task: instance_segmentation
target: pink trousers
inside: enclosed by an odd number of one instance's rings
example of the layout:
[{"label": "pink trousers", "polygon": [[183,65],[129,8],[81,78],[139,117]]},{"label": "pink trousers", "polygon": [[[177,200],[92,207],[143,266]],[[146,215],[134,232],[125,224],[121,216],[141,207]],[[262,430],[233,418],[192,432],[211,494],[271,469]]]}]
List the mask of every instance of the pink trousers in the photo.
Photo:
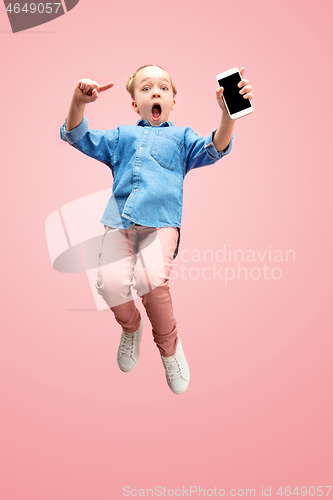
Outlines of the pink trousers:
[{"label": "pink trousers", "polygon": [[173,227],[157,228],[137,225],[133,225],[126,229],[117,229],[106,226],[99,257],[98,272],[96,286],[98,292],[103,298],[114,314],[116,320],[126,332],[130,333],[134,332],[139,328],[141,319],[132,294],[132,287],[136,290],[137,294],[141,298],[152,326],[152,332],[154,340],[161,354],[165,356],[170,356],[175,353],[178,339],[177,334],[177,323],[174,317],[169,286],[169,277],[171,272],[174,252],[178,241],[178,229]]}]

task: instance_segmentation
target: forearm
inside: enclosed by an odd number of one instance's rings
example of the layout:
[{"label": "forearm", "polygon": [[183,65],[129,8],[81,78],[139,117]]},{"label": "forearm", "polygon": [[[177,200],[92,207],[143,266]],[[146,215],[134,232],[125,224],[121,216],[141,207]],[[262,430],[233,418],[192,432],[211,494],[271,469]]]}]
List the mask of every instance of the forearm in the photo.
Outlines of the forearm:
[{"label": "forearm", "polygon": [[222,113],[221,121],[214,135],[213,142],[215,146],[217,151],[222,151],[227,148],[230,142],[235,124],[235,120],[232,120],[226,112],[226,114]]},{"label": "forearm", "polygon": [[69,131],[75,128],[82,122],[84,115],[85,107],[85,103],[84,103],[77,101],[73,96],[70,106],[67,118],[66,126],[66,130]]}]

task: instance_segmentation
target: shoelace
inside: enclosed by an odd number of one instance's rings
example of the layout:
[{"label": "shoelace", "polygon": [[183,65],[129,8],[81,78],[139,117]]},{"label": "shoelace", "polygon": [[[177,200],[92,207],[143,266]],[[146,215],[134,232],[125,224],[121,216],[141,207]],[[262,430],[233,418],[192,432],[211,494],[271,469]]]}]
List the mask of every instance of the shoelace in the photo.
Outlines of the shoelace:
[{"label": "shoelace", "polygon": [[120,354],[124,354],[129,356],[134,354],[136,349],[137,337],[137,335],[129,334],[127,332],[123,332],[124,334],[122,342],[120,346]]},{"label": "shoelace", "polygon": [[180,363],[179,355],[174,355],[173,354],[172,359],[165,359],[165,357],[162,357],[162,361],[166,371],[166,374],[170,382],[173,378],[177,378],[184,375],[184,368],[181,362]]}]

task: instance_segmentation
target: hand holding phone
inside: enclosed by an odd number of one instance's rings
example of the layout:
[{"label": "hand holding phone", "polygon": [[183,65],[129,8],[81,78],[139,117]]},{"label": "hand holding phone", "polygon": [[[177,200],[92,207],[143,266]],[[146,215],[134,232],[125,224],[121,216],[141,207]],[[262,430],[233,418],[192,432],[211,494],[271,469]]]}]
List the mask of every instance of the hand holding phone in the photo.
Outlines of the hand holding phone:
[{"label": "hand holding phone", "polygon": [[239,93],[241,89],[238,85],[242,78],[238,69],[239,68],[233,68],[218,75],[217,75],[216,79],[219,86],[224,88],[222,96],[227,110],[231,119],[236,119],[253,112],[253,107],[249,98],[244,98],[242,94]]}]

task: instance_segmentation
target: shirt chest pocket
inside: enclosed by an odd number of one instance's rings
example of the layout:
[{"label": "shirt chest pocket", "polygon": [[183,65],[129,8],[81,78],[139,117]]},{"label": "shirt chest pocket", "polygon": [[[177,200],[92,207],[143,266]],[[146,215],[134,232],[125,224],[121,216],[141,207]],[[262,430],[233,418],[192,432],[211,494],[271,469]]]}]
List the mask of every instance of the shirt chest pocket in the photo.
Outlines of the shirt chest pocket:
[{"label": "shirt chest pocket", "polygon": [[151,151],[151,156],[163,167],[172,170],[174,170],[179,158],[182,151],[183,145],[182,141],[175,137],[170,137],[162,134],[158,131],[155,138]]}]

